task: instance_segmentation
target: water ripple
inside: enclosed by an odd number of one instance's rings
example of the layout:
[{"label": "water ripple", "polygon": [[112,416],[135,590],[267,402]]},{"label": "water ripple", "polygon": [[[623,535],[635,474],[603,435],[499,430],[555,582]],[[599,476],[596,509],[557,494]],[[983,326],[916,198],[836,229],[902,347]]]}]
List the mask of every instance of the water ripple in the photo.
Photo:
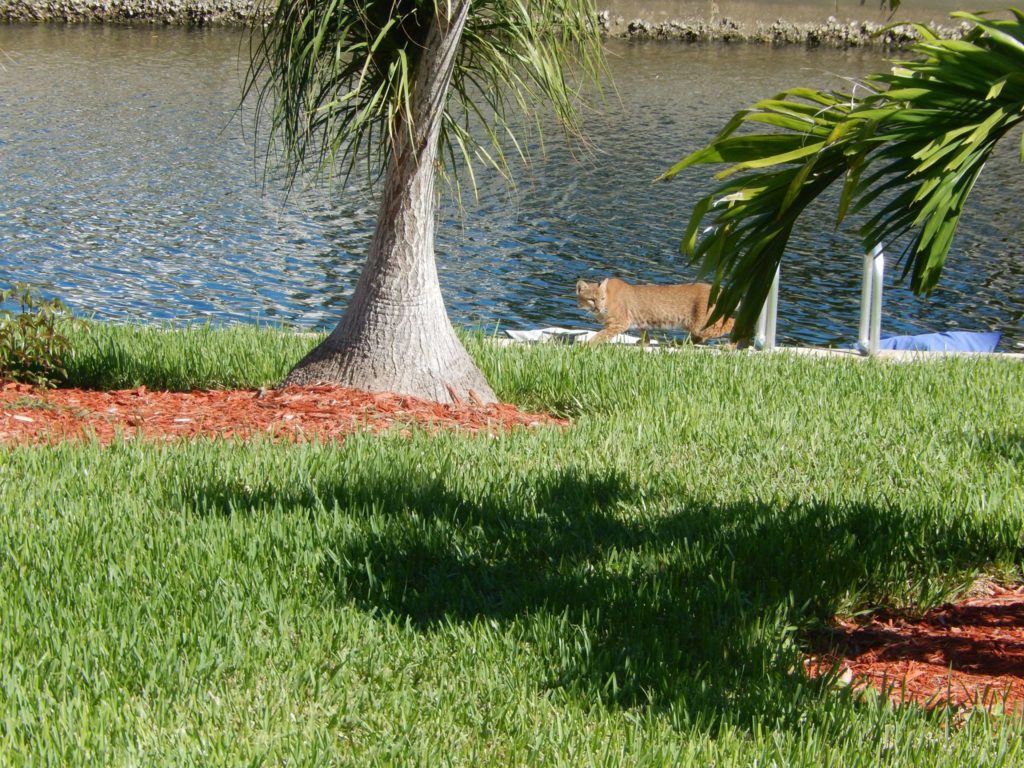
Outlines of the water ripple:
[{"label": "water ripple", "polygon": [[[80,314],[119,320],[250,322],[262,320],[322,328],[336,323],[355,286],[374,224],[375,201],[359,184],[344,190],[318,186],[286,194],[273,180],[263,183],[261,157],[252,147],[249,115],[237,113],[245,35],[234,31],[41,26],[0,28],[0,47],[9,58],[0,85],[0,176],[0,272],[4,282],[27,281],[65,300]],[[611,62],[620,101],[589,121],[590,153],[573,152],[552,138],[512,191],[497,176],[480,173],[479,198],[443,205],[437,242],[440,279],[452,320],[469,326],[594,325],[576,309],[572,294],[576,278],[614,274],[638,282],[693,280],[696,271],[677,251],[693,203],[708,189],[708,174],[696,171],[665,185],[651,181],[683,155],[705,143],[735,110],[779,89],[802,83],[825,85],[830,73],[862,74],[888,65],[878,53],[649,44],[614,44]],[[992,160],[975,193],[940,290],[924,301],[894,283],[898,268],[890,267],[885,298],[885,331],[909,332],[950,328],[1003,330],[1005,349],[1024,342],[1024,268],[1017,210],[1024,186],[1012,147]],[[783,268],[779,331],[782,342],[850,343],[856,335],[860,271],[857,242],[847,234],[834,232],[823,209],[819,229],[798,234]]]}]

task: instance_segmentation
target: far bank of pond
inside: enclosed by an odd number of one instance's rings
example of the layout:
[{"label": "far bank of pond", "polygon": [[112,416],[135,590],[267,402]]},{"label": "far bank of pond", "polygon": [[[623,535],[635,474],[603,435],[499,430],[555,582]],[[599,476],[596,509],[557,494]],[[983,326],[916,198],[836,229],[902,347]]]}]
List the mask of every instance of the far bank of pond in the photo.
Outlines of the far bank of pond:
[{"label": "far bank of pond", "polygon": [[[949,18],[949,13],[961,6],[954,0],[931,0],[905,3],[896,16],[875,2],[866,3],[859,0],[799,0],[795,2],[760,2],[756,0],[601,0],[597,3],[598,22],[606,36],[615,38],[676,40],[690,42],[748,42],[836,47],[905,45],[917,37],[909,26],[886,27],[895,20],[910,20],[927,23],[947,38],[961,35],[964,27]],[[0,0],[0,23],[103,23],[202,26],[247,25],[264,15],[273,4],[254,0]],[[1000,9],[1006,5],[992,2],[971,3],[970,10]]]}]

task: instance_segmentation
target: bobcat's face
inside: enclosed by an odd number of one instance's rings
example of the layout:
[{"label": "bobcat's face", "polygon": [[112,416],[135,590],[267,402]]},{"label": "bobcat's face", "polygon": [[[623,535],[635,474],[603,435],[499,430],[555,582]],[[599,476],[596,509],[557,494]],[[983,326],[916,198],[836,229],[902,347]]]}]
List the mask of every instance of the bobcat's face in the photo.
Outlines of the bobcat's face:
[{"label": "bobcat's face", "polygon": [[590,282],[581,279],[577,281],[576,286],[577,306],[597,316],[603,315],[606,307],[606,292],[604,283]]}]

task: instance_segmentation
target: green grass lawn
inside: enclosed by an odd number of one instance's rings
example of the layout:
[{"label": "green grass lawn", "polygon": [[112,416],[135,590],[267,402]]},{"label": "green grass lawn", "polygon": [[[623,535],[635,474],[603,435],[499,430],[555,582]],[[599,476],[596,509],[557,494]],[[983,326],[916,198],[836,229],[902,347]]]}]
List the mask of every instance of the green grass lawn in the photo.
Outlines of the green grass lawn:
[{"label": "green grass lawn", "polygon": [[[977,359],[898,364],[736,353],[641,354],[629,349],[557,346],[498,348],[476,335],[466,342],[502,400],[571,417],[572,427],[486,435],[354,436],[339,444],[280,445],[215,441],[0,448],[0,765],[347,765],[1018,766],[1024,764],[1022,719],[973,713],[963,724],[948,714],[894,706],[797,673],[801,654],[830,616],[881,605],[923,608],[959,594],[980,576],[1017,580],[1024,562],[1024,368],[1018,363]],[[316,340],[249,328],[170,332],[96,325],[75,333],[71,383],[108,387],[191,388],[270,385]]]}]

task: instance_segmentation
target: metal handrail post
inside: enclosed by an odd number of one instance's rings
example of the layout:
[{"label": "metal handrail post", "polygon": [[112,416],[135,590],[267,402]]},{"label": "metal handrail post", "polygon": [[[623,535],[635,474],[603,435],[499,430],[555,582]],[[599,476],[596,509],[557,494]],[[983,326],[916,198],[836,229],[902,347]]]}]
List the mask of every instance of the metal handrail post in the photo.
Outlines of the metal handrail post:
[{"label": "metal handrail post", "polygon": [[764,349],[766,338],[766,316],[768,305],[767,299],[762,308],[755,326],[754,343],[755,349],[760,350]]},{"label": "metal handrail post", "polygon": [[773,281],[755,326],[754,343],[755,350],[770,351],[775,349],[780,268],[777,267]]},{"label": "metal handrail post", "polygon": [[[884,267],[884,256],[883,247],[881,243],[874,246],[870,252],[865,253],[863,261],[861,302],[858,340],[857,347],[863,354],[877,354],[877,345],[880,334],[880,310],[882,278],[882,271]],[[875,301],[877,301],[877,326],[875,322]],[[876,271],[876,262],[879,267]]]},{"label": "metal handrail post", "polygon": [[881,310],[884,264],[884,254],[880,247],[876,246],[878,252],[872,260],[872,288],[869,341],[868,352],[870,356],[876,356],[879,350],[881,323]]},{"label": "metal handrail post", "polygon": [[776,335],[778,304],[778,299],[780,276],[780,267],[777,266],[767,300],[767,309],[765,336],[765,349],[769,351],[775,350],[776,345]]}]

